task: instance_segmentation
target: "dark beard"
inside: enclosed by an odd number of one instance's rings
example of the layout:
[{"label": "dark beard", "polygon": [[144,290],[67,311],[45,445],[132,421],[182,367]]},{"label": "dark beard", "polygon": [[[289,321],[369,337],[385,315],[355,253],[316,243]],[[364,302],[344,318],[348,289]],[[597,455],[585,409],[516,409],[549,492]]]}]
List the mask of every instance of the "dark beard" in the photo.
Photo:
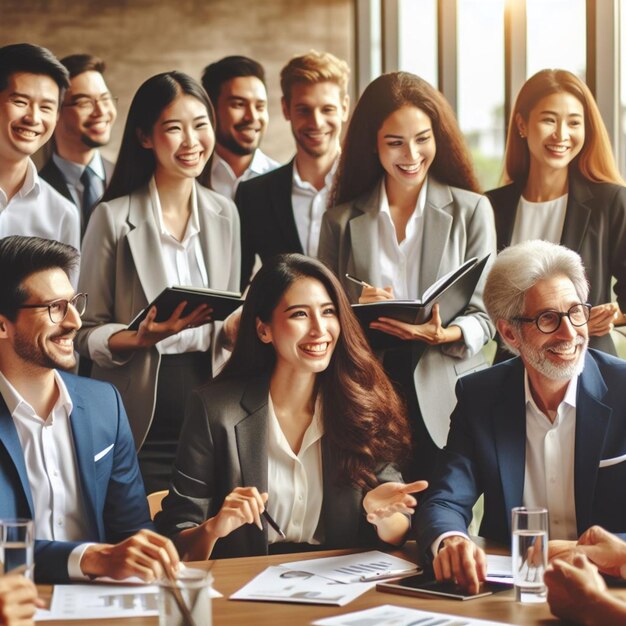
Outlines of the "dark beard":
[{"label": "dark beard", "polygon": [[247,156],[253,154],[257,147],[250,147],[241,145],[230,135],[218,131],[216,135],[216,140],[218,144],[230,152],[238,156]]},{"label": "dark beard", "polygon": [[81,140],[83,144],[87,146],[89,148],[99,148],[107,144],[109,142],[101,142],[92,140],[91,138],[86,135],[82,134],[81,136]]}]

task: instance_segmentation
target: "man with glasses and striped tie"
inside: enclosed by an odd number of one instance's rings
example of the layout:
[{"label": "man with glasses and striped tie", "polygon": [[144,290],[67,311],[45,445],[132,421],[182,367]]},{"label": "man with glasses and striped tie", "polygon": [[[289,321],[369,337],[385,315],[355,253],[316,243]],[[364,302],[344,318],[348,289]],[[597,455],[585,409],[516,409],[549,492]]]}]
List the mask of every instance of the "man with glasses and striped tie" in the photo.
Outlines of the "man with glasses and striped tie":
[{"label": "man with glasses and striped tie", "polygon": [[485,554],[466,536],[474,503],[484,493],[484,514],[479,535],[506,545],[511,541],[511,511],[512,507],[545,508],[549,510],[549,557],[566,557],[576,550],[576,539],[592,525],[600,525],[616,534],[626,533],[626,361],[587,348],[590,307],[587,303],[588,286],[580,255],[562,246],[535,239],[504,249],[497,258],[486,281],[484,303],[507,348],[518,357],[458,380],[457,399],[446,447],[441,451],[435,475],[416,514],[417,539],[425,558],[432,560],[435,573],[439,580],[454,578],[474,594],[486,574]]},{"label": "man with glasses and striped tie", "polygon": [[66,373],[75,365],[74,338],[86,306],[87,294],[75,293],[68,276],[78,262],[78,251],[64,244],[43,238],[13,236],[0,239],[0,518],[33,518],[35,530],[35,574],[37,581],[54,583],[104,576],[120,579],[133,575],[151,581],[178,568],[178,556],[171,541],[153,532],[144,487],[138,466],[133,440],[119,393],[112,385]]}]

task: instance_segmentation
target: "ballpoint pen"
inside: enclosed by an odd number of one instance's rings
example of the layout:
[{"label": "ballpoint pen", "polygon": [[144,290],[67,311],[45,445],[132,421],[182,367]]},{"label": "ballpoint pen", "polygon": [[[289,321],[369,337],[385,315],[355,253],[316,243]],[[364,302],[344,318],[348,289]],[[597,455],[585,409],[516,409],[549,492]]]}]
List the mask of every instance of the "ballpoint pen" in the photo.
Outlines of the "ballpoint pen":
[{"label": "ballpoint pen", "polygon": [[268,512],[266,508],[262,513],[262,515],[270,526],[284,539],[287,538],[285,534],[277,523],[273,519]]},{"label": "ballpoint pen", "polygon": [[353,282],[361,286],[366,287],[373,287],[370,284],[358,278],[353,276],[346,272],[345,277],[347,278]]},{"label": "ballpoint pen", "polygon": [[410,570],[405,569],[391,570],[381,571],[376,573],[363,575],[358,578],[355,582],[370,582],[390,578],[419,573],[419,568],[415,568]]}]

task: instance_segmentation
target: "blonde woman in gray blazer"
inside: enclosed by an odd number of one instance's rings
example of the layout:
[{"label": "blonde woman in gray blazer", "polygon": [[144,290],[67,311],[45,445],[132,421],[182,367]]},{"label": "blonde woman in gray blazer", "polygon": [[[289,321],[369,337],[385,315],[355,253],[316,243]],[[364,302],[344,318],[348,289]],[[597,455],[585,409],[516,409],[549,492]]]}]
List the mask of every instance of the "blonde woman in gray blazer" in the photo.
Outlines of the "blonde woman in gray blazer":
[{"label": "blonde woman in gray blazer", "polygon": [[167,285],[186,284],[236,292],[240,275],[239,221],[234,203],[194,181],[206,163],[214,147],[213,114],[205,92],[192,78],[175,71],[153,77],[141,86],[132,103],[114,176],[103,202],[93,213],[85,236],[79,284],[89,295],[89,302],[77,340],[79,352],[93,360],[92,377],[113,382],[122,395],[131,425],[147,492],[167,487],[187,397],[193,388],[211,378],[212,363],[215,367],[224,342],[221,324],[211,322],[211,312],[204,305],[184,316],[180,306],[167,321],[156,323],[154,307],[136,332],[125,328]]},{"label": "blonde woman in gray blazer", "polygon": [[[399,298],[415,298],[440,277],[473,257],[495,256],[495,233],[492,210],[487,199],[475,192],[477,186],[463,141],[449,106],[441,94],[417,76],[400,72],[379,77],[365,90],[353,114],[344,145],[333,198],[336,205],[327,211],[322,226],[319,256],[337,273],[352,303]],[[483,275],[465,311],[444,328],[436,310],[427,324],[411,325],[387,319],[377,320],[371,327],[405,341],[408,348],[386,353],[384,361],[389,376],[402,387],[412,420],[415,454],[413,469],[406,478],[428,478],[437,448],[445,445],[450,415],[455,404],[454,387],[459,376],[488,366],[480,349],[495,333],[482,302]],[[364,289],[344,278],[347,272],[373,286]]]}]

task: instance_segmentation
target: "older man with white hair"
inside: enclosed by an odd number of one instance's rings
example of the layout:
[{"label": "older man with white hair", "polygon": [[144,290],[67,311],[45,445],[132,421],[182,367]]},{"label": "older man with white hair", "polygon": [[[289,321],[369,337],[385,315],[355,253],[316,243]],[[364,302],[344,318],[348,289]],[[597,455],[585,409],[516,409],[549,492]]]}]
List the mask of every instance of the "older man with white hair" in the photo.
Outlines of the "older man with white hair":
[{"label": "older man with white hair", "polygon": [[416,515],[417,540],[426,557],[431,559],[438,580],[453,578],[474,593],[486,574],[485,555],[466,535],[476,500],[484,493],[484,516],[479,534],[489,539],[508,544],[511,536],[511,509],[516,506],[545,507],[549,510],[551,542],[551,552],[568,551],[580,534],[596,523],[617,534],[626,530],[626,362],[588,348],[588,286],[580,256],[567,248],[543,241],[528,241],[501,251],[490,272],[483,295],[486,308],[508,349],[518,357],[459,380],[457,387],[457,402],[446,447],[441,453],[433,481]]}]

